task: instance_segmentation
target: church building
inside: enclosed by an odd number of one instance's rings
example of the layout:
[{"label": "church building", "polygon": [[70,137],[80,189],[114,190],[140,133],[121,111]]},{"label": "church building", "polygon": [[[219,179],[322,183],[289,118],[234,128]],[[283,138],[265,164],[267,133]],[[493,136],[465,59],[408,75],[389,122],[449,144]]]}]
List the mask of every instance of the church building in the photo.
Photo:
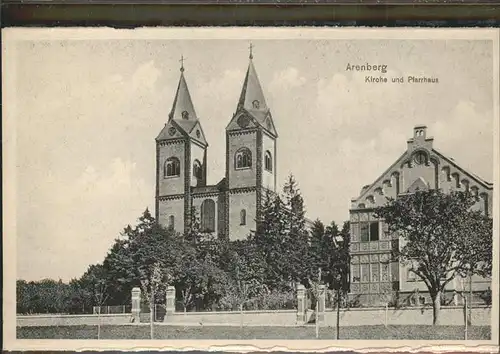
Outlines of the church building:
[{"label": "church building", "polygon": [[207,185],[208,143],[202,127],[202,115],[198,115],[188,89],[183,65],[180,70],[180,77],[172,108],[167,122],[156,139],[156,179],[155,210],[156,218],[164,227],[171,227],[182,233],[190,228],[193,211],[199,219],[202,232],[207,232],[234,240],[244,239],[254,230],[261,211],[262,198],[266,190],[276,192],[276,141],[278,137],[270,110],[267,104],[254,66],[252,53],[250,53],[250,60],[239,99],[235,104],[235,113],[229,118],[225,131],[226,144],[225,161],[225,176],[215,185]]},{"label": "church building", "polygon": [[[470,191],[478,199],[473,208],[491,216],[492,206],[493,185],[459,165],[453,159],[442,154],[433,147],[433,138],[427,136],[427,128],[423,126],[416,126],[413,131],[413,137],[407,141],[407,149],[396,161],[371,184],[363,187],[359,195],[351,200],[350,218],[351,234],[350,252],[351,256],[351,298],[358,298],[361,303],[367,305],[378,305],[388,301],[388,294],[400,293],[400,299],[413,298],[409,295],[417,293],[420,301],[429,301],[426,285],[412,272],[398,263],[391,260],[391,249],[398,249],[400,241],[397,235],[389,235],[387,225],[373,215],[374,208],[384,205],[387,197],[395,198],[404,193],[411,193],[419,190],[440,189],[445,192],[458,191]],[[469,279],[456,279],[447,285],[446,291],[451,295],[456,291],[469,290]],[[490,287],[492,280],[472,276],[472,287],[476,295]]]}]

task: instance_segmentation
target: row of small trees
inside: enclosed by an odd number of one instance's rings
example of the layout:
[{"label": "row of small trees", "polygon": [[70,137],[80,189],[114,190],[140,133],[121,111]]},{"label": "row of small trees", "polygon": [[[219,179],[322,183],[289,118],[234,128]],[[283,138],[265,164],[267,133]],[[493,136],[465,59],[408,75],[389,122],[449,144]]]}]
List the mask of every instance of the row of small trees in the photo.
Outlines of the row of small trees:
[{"label": "row of small trees", "polygon": [[[111,248],[102,264],[92,265],[81,278],[72,280],[69,285],[51,281],[43,281],[39,284],[18,281],[18,312],[68,312],[98,304],[115,305],[129,304],[132,287],[140,286],[150,304],[165,302],[165,285],[174,285],[177,290],[176,298],[181,300],[185,312],[194,307],[206,309],[221,308],[242,309],[269,303],[268,299],[278,299],[272,306],[294,298],[296,284],[300,283],[313,290],[319,282],[344,294],[349,290],[349,223],[345,222],[340,229],[334,222],[327,226],[316,220],[310,230],[306,230],[305,210],[302,197],[294,176],[289,176],[281,194],[267,193],[264,197],[262,212],[258,215],[257,230],[245,240],[231,242],[215,235],[200,232],[199,221],[194,210],[190,229],[184,234],[160,226],[146,209],[135,227],[127,226]],[[389,233],[399,235],[402,244],[392,250],[392,260],[406,265],[427,287],[433,302],[435,325],[439,322],[440,299],[447,284],[458,276],[491,276],[492,258],[492,219],[480,212],[470,210],[476,201],[475,196],[462,192],[444,193],[436,189],[404,195],[374,210],[375,214],[388,225]]]},{"label": "row of small trees", "polygon": [[[311,279],[317,279],[318,269],[322,269],[323,280],[334,287],[334,272],[347,274],[348,264],[348,223],[340,231],[335,222],[326,227],[319,221],[314,222],[313,233],[307,233],[305,225],[305,209],[300,191],[293,176],[288,177],[282,194],[267,193],[263,197],[264,203],[256,231],[245,240],[231,242],[215,235],[201,232],[198,216],[193,209],[191,228],[184,234],[160,226],[147,209],[134,226],[127,226],[113,245],[101,264],[91,265],[81,278],[71,280],[69,284],[49,280],[35,283],[18,282],[18,288],[27,283],[32,290],[32,296],[25,291],[18,291],[18,312],[76,312],[99,305],[117,305],[130,304],[132,287],[140,287],[147,302],[164,304],[166,285],[175,285],[177,292],[176,296],[185,311],[192,309],[243,309],[291,307],[294,303],[296,282],[311,287]],[[50,305],[56,297],[38,291],[45,282],[54,283],[66,290],[58,294],[66,294],[57,310]],[[341,234],[345,241],[340,248],[332,247]],[[46,306],[36,306],[36,298],[44,298]]]}]

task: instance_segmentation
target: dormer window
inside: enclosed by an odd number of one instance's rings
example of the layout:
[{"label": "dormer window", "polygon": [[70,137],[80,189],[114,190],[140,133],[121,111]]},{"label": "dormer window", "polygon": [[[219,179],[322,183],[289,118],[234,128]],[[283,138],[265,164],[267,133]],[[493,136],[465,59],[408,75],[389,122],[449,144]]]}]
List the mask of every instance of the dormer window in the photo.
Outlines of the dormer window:
[{"label": "dormer window", "polygon": [[188,118],[189,120],[189,113],[187,111],[183,111],[181,114],[182,118],[187,120]]},{"label": "dormer window", "polygon": [[252,103],[253,108],[258,109],[260,108],[260,102],[258,100],[254,100]]}]

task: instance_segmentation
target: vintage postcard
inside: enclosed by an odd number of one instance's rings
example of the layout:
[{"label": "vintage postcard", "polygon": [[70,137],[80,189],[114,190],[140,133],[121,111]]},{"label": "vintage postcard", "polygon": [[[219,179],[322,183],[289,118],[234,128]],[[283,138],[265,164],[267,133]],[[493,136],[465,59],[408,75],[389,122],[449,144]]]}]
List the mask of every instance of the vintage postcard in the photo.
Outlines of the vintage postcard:
[{"label": "vintage postcard", "polygon": [[375,350],[383,348],[491,351],[498,347],[499,30],[487,29],[166,28],[129,30],[77,28],[60,29],[10,28],[2,32],[4,279],[4,349],[110,349],[333,350],[341,348]]}]

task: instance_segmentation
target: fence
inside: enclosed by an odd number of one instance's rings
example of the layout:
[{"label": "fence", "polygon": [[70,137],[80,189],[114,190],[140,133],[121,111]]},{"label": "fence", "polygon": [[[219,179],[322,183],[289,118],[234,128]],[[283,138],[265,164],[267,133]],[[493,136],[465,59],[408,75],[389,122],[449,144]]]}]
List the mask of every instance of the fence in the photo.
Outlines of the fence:
[{"label": "fence", "polygon": [[[383,306],[387,306],[391,308],[409,308],[427,306],[432,306],[432,300],[428,292],[422,292],[417,291],[401,293],[396,292],[382,293],[357,293],[346,296],[341,303],[341,307],[352,308],[362,308]],[[452,291],[442,293],[441,300],[441,307],[458,306],[463,306],[466,298],[468,304],[475,306],[487,306],[491,305],[491,296],[486,291],[472,293],[472,301],[469,293],[463,293]],[[326,299],[326,308],[332,308],[336,307],[336,298],[334,294],[330,295],[327,290]]]},{"label": "fence", "polygon": [[[153,317],[155,322],[163,322],[165,318],[166,313],[166,309],[164,304],[155,304],[153,308]],[[149,322],[150,320],[150,316],[151,310],[148,304],[142,304],[141,306],[140,317],[140,322]]]},{"label": "fence", "polygon": [[131,311],[132,307],[131,305],[119,305],[115,306],[94,306],[93,309],[92,313],[95,314],[119,314],[123,313],[123,314],[132,312]]}]

